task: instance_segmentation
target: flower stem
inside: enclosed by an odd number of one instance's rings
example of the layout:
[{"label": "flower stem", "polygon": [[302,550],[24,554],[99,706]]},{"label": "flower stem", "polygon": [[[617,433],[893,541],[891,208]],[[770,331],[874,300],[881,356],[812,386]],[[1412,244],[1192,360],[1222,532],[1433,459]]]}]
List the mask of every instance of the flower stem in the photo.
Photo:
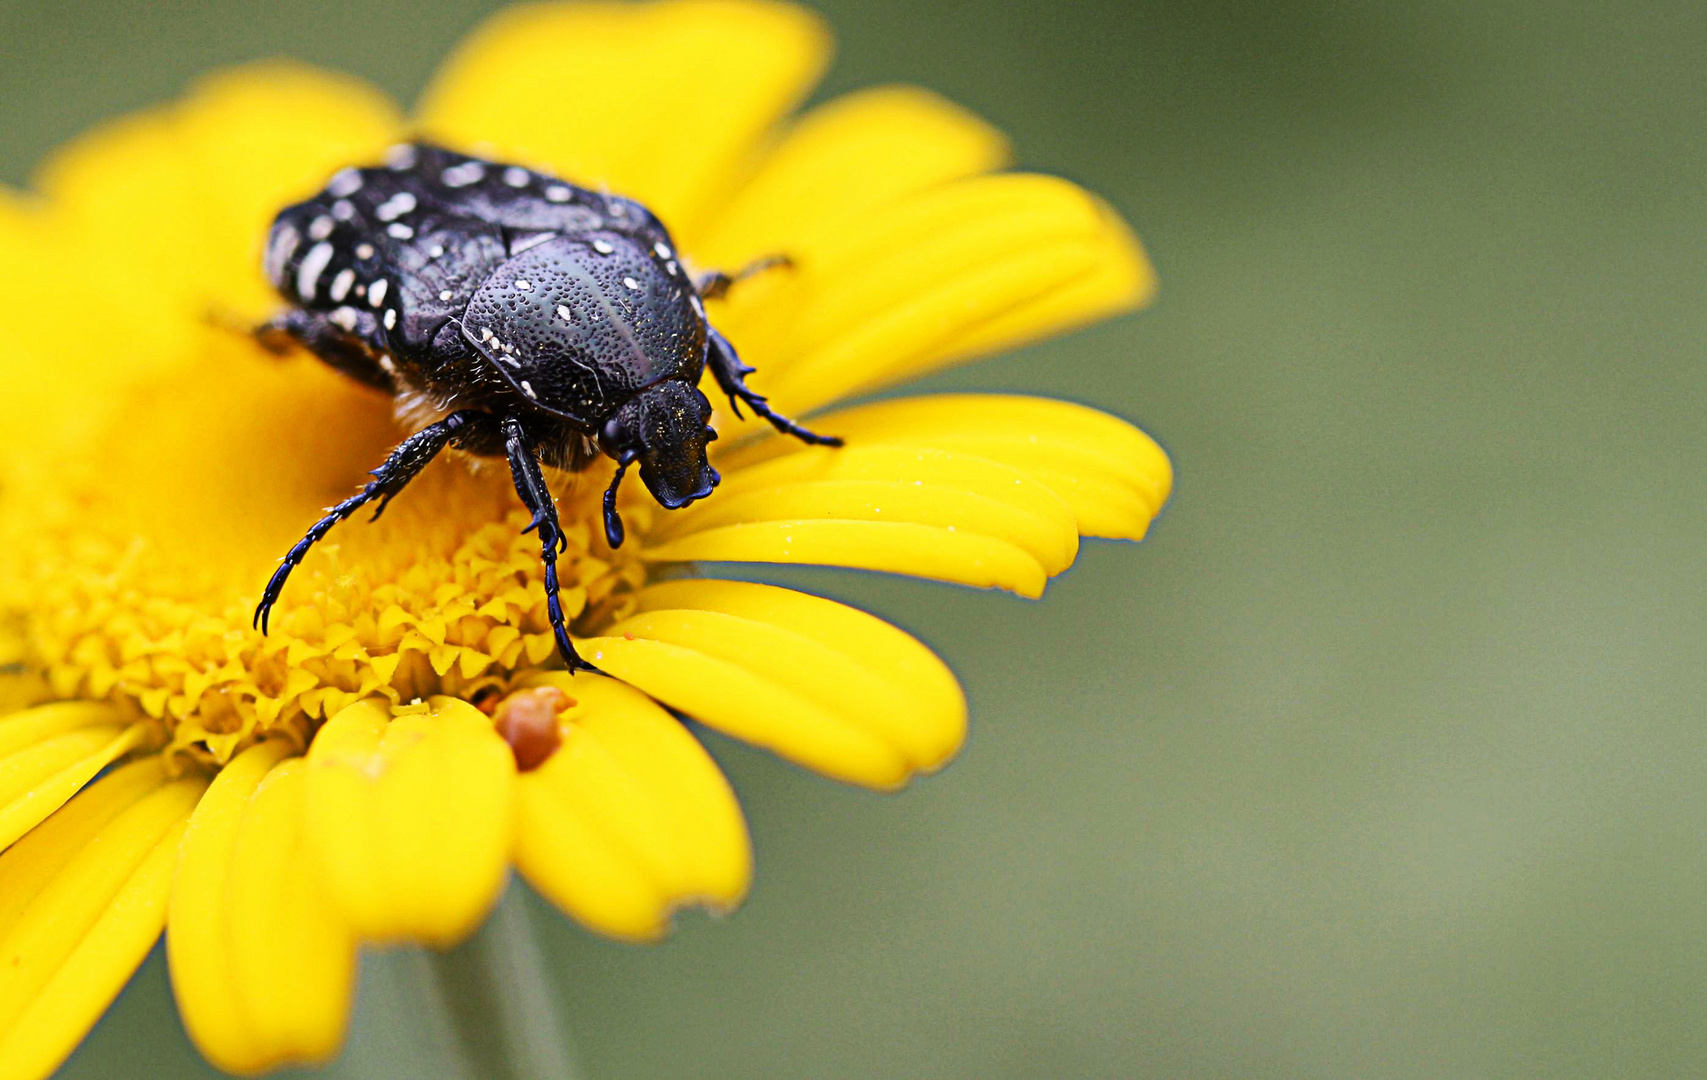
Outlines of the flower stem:
[{"label": "flower stem", "polygon": [[471,1076],[489,1080],[576,1080],[572,1050],[540,952],[523,888],[519,884],[509,888],[488,921],[472,938],[448,952],[426,952],[439,1000],[450,1022],[448,1036],[456,1043],[461,1064]]}]

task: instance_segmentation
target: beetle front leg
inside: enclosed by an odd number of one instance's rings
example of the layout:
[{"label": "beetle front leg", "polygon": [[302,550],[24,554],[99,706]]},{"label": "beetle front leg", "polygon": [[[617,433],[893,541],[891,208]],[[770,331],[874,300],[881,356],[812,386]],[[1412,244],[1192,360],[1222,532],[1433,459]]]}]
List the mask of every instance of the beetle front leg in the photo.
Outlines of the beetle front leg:
[{"label": "beetle front leg", "polygon": [[781,433],[793,436],[810,445],[840,446],[844,443],[840,437],[820,435],[773,411],[764,397],[745,385],[744,377],[756,370],[742,363],[730,343],[714,328],[708,327],[708,347],[707,362],[720,388],[729,396],[732,405],[739,416],[739,402],[745,402],[757,415],[767,420]]},{"label": "beetle front leg", "polygon": [[394,449],[383,464],[370,472],[374,478],[355,495],[333,506],[287,553],[269,580],[254,614],[253,624],[266,634],[271,609],[277,601],[290,574],[314,544],[321,540],[338,523],[348,518],[364,505],[375,500],[379,502],[372,518],[377,519],[389,503],[447,444],[472,434],[475,426],[492,422],[490,414],[463,409],[413,434]]},{"label": "beetle front leg", "polygon": [[571,672],[580,670],[598,672],[597,668],[579,657],[568,633],[560,599],[556,563],[558,552],[567,548],[567,540],[562,534],[556,508],[534,449],[519,418],[511,415],[500,423],[514,484],[519,496],[532,515],[532,520],[523,532],[539,530],[548,614],[558,649]]},{"label": "beetle front leg", "polygon": [[795,264],[788,255],[777,254],[756,259],[732,275],[724,271],[716,270],[699,275],[695,280],[695,286],[701,297],[708,300],[723,298],[734,284],[772,269],[781,268],[792,269]]}]

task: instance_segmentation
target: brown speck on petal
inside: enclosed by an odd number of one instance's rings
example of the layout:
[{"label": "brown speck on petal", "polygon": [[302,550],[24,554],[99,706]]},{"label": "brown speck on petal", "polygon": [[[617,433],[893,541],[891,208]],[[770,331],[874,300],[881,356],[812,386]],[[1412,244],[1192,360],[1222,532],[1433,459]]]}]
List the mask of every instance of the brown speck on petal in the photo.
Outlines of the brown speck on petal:
[{"label": "brown speck on petal", "polygon": [[575,700],[559,688],[541,687],[518,691],[506,697],[497,705],[493,722],[498,733],[511,747],[519,770],[525,772],[538,767],[552,755],[561,743],[561,735],[557,720],[559,714],[576,704]]},{"label": "brown speck on petal", "polygon": [[489,717],[493,717],[505,696],[501,688],[496,685],[488,685],[475,692],[469,699],[470,704]]}]

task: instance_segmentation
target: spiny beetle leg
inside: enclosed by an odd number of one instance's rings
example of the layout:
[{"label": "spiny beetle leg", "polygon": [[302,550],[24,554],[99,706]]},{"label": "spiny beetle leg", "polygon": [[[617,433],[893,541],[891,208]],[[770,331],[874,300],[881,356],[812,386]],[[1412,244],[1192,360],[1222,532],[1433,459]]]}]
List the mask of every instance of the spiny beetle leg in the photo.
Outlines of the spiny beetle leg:
[{"label": "spiny beetle leg", "polygon": [[553,500],[534,449],[519,417],[511,416],[500,422],[516,492],[532,515],[532,520],[524,532],[537,529],[540,537],[548,613],[559,652],[571,672],[580,670],[598,672],[597,668],[579,657],[570,638],[560,600],[556,561],[560,548],[566,546]]},{"label": "spiny beetle leg", "polygon": [[753,372],[753,368],[741,363],[733,347],[715,328],[708,327],[708,363],[719,386],[731,399],[732,404],[738,401],[744,402],[759,416],[767,420],[780,432],[797,438],[810,445],[841,446],[844,441],[840,437],[820,435],[773,411],[766,402],[766,398],[747,387],[744,376]]},{"label": "spiny beetle leg", "polygon": [[365,384],[389,393],[396,391],[393,377],[379,362],[378,357],[385,346],[378,319],[373,312],[354,308],[339,309],[348,317],[341,321],[339,315],[293,308],[254,328],[251,335],[264,348],[278,357],[287,355],[293,344],[302,346],[333,368]]},{"label": "spiny beetle leg", "polygon": [[380,467],[370,472],[374,478],[355,495],[332,507],[287,553],[267,583],[252,622],[266,634],[271,609],[277,601],[290,574],[300,563],[312,546],[320,540],[338,523],[346,519],[362,506],[377,499],[380,503],[374,517],[449,443],[468,434],[472,425],[492,423],[493,418],[488,414],[473,410],[464,410],[453,414],[410,436],[395,448]]}]

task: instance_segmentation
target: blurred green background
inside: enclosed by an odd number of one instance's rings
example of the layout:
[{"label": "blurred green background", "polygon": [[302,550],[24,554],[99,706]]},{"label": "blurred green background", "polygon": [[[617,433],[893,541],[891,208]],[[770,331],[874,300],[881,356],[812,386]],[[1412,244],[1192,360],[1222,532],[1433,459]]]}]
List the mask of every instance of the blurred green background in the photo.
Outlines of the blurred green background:
[{"label": "blurred green background", "polygon": [[[870,576],[799,571],[789,580],[885,612],[935,645],[963,676],[974,706],[974,737],[949,771],[887,798],[836,786],[722,739],[710,740],[744,798],[760,860],[752,902],[731,921],[688,918],[666,947],[641,950],[598,941],[555,917],[538,919],[583,1068],[592,1077],[1347,1077],[1707,1075],[1707,782],[1707,576],[1703,572],[1707,303],[1707,15],[1698,0],[1649,4],[1176,0],[1066,4],[824,0],[842,49],[824,93],[898,79],[934,86],[1010,132],[1025,163],[1065,173],[1106,195],[1135,223],[1159,263],[1164,291],[1152,311],[940,377],[936,387],[1027,389],[1095,403],[1140,422],[1172,451],[1179,476],[1173,504],[1143,546],[1092,544],[1042,603]],[[168,97],[209,66],[285,53],[363,74],[405,98],[489,4],[287,0],[249,7],[184,2],[8,0],[0,12],[0,175],[17,183],[53,144],[102,117]],[[209,1076],[180,1033],[157,954],[64,1075]],[[410,1034],[407,957],[369,963],[352,1046],[334,1076],[434,1076],[434,1047]]]}]

